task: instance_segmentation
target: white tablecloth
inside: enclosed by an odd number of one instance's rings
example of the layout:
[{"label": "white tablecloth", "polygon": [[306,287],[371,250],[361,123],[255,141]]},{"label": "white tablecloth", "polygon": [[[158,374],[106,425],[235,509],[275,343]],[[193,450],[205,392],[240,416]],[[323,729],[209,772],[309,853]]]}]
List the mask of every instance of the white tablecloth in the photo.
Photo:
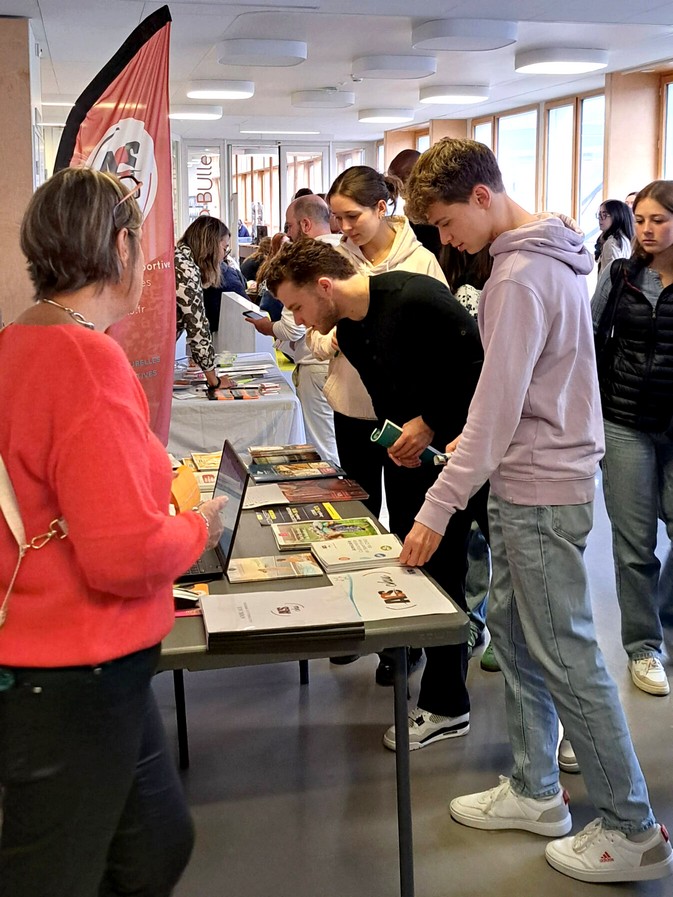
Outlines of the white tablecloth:
[{"label": "white tablecloth", "polygon": [[[281,393],[261,397],[255,400],[211,401],[204,398],[173,399],[168,450],[180,459],[193,451],[220,451],[226,437],[238,452],[245,451],[251,444],[280,444],[303,443],[306,439],[300,401],[275,364],[267,379],[277,380],[281,386]],[[272,361],[271,356],[266,356],[266,361]]]}]

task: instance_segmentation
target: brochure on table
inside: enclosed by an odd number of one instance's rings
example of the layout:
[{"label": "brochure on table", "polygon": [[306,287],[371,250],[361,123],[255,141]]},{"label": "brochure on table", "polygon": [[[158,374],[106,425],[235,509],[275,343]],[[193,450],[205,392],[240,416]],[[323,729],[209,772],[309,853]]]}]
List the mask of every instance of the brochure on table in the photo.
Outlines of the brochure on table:
[{"label": "brochure on table", "polygon": [[364,621],[375,621],[400,617],[434,614],[446,614],[455,613],[455,607],[440,590],[428,579],[420,569],[402,566],[388,566],[371,570],[329,575],[329,579],[336,585],[342,588],[351,599]]},{"label": "brochure on table", "polygon": [[222,640],[254,633],[264,633],[282,631],[304,632],[316,629],[336,630],[342,635],[352,629],[353,636],[364,635],[364,628],[358,611],[344,590],[337,586],[325,586],[312,589],[288,589],[281,591],[264,591],[242,594],[211,594],[201,599],[205,629],[209,637]]}]

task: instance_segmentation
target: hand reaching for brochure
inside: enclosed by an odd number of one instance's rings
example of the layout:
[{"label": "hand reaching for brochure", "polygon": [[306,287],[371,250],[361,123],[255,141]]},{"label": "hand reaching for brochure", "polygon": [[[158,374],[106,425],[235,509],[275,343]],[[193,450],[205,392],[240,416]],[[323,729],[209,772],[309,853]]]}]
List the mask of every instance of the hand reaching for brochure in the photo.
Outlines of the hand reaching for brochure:
[{"label": "hand reaching for brochure", "polygon": [[404,541],[403,548],[399,558],[400,563],[409,566],[423,566],[432,556],[437,549],[443,537],[439,533],[416,521]]},{"label": "hand reaching for brochure", "polygon": [[199,505],[198,510],[206,519],[208,523],[208,537],[206,545],[207,549],[212,548],[217,544],[222,534],[224,527],[224,523],[221,516],[221,512],[229,499],[225,496],[221,496],[204,502]]},{"label": "hand reaching for brochure", "polygon": [[396,465],[412,468],[421,466],[420,455],[431,442],[434,436],[434,431],[424,422],[423,417],[419,416],[405,423],[402,428],[402,433],[392,446],[388,450],[388,454]]}]

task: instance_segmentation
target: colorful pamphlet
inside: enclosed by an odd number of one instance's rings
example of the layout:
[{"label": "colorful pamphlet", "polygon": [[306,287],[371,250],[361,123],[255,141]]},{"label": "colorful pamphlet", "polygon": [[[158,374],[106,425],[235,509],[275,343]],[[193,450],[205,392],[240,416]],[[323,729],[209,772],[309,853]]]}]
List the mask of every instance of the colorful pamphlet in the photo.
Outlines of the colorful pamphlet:
[{"label": "colorful pamphlet", "polygon": [[366,517],[324,520],[291,524],[272,524],[272,531],[277,544],[280,549],[297,549],[315,542],[375,535],[381,533],[373,519]]},{"label": "colorful pamphlet", "polygon": [[402,544],[395,534],[381,534],[383,535],[353,538],[345,538],[333,541],[316,542],[311,545],[311,550],[327,573],[337,573],[355,570],[371,569],[382,566],[386,566],[396,562],[402,549]]},{"label": "colorful pamphlet", "polygon": [[308,444],[293,444],[282,446],[267,446],[255,445],[247,447],[254,464],[271,464],[288,463],[300,461],[318,461],[322,460],[314,445]]},{"label": "colorful pamphlet", "polygon": [[305,462],[298,462],[271,464],[261,464],[251,463],[248,468],[251,476],[256,483],[273,482],[279,482],[290,480],[336,477],[344,475],[344,470],[331,461],[319,461]]},{"label": "colorful pamphlet", "polygon": [[305,503],[309,502],[362,500],[369,497],[367,492],[354,480],[337,478],[328,478],[293,482],[283,482],[279,486],[282,493],[290,503]]},{"label": "colorful pamphlet", "polygon": [[269,508],[263,508],[256,512],[257,519],[263,525],[268,525],[286,523],[293,523],[310,520],[331,519],[341,519],[341,516],[330,503],[315,503],[306,505]]},{"label": "colorful pamphlet", "polygon": [[221,451],[216,452],[192,452],[191,456],[197,470],[201,471],[210,470],[218,471],[221,459]]},{"label": "colorful pamphlet", "polygon": [[310,553],[293,554],[246,558],[235,558],[230,560],[227,572],[227,577],[231,583],[273,580],[323,575],[323,570]]}]

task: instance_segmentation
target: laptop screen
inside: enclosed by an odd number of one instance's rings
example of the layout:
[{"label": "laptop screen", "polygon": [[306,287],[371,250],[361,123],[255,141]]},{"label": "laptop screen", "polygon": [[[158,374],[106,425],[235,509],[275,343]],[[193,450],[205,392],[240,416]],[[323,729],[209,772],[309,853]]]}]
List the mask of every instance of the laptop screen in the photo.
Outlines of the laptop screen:
[{"label": "laptop screen", "polygon": [[221,461],[213,494],[213,498],[224,496],[228,498],[221,515],[224,522],[224,528],[218,544],[215,549],[225,573],[232,553],[234,541],[242,508],[244,496],[248,478],[247,468],[229,442],[225,440]]}]

